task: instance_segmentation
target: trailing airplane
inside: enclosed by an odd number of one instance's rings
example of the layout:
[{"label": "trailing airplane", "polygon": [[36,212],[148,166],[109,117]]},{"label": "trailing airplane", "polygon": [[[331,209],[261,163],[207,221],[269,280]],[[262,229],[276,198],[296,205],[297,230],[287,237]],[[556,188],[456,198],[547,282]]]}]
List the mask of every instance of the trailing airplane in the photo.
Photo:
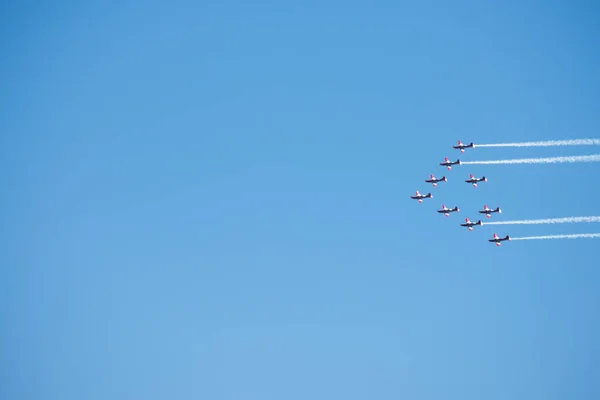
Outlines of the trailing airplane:
[{"label": "trailing airplane", "polygon": [[453,146],[454,149],[460,149],[460,150],[463,154],[466,148],[473,148],[475,147],[472,141],[470,144],[466,145],[463,144],[462,141],[459,140],[457,146]]},{"label": "trailing airplane", "polygon": [[480,219],[478,222],[472,222],[468,219],[470,218],[466,218],[466,223],[462,224],[460,224],[461,226],[468,227],[469,230],[472,231],[473,231],[473,226],[478,225],[483,225]]},{"label": "trailing airplane", "polygon": [[494,210],[491,209],[486,205],[485,204],[483,210],[479,210],[479,213],[486,214],[487,219],[488,218],[491,218],[491,213],[502,213],[502,210],[498,207]]},{"label": "trailing airplane", "polygon": [[416,195],[415,196],[411,196],[412,199],[416,199],[421,203],[422,203],[424,198],[431,198],[433,197],[430,192],[426,195],[421,195],[419,191],[416,191]]},{"label": "trailing airplane", "polygon": [[447,182],[447,178],[444,176],[441,178],[435,178],[435,177],[432,173],[430,176],[431,179],[424,180],[426,181],[424,182],[431,183],[432,183],[434,187],[437,186],[437,183],[442,181]]},{"label": "trailing airplane", "polygon": [[460,211],[458,207],[456,206],[455,208],[451,209],[447,208],[446,205],[442,205],[442,209],[441,210],[437,210],[438,213],[444,213],[446,217],[450,216],[450,213],[453,212],[458,212]]},{"label": "trailing airplane", "polygon": [[494,238],[492,239],[488,239],[489,242],[495,242],[497,246],[501,246],[501,243],[499,242],[505,241],[509,241],[511,240],[508,234],[505,238],[500,238],[495,232],[494,234]]},{"label": "trailing airplane", "polygon": [[446,162],[440,163],[441,166],[445,166],[449,169],[447,170],[451,170],[451,166],[454,165],[461,165],[461,161],[458,159],[454,162],[450,161],[446,156],[445,161]]},{"label": "trailing airplane", "polygon": [[477,187],[477,183],[480,182],[484,181],[487,182],[487,178],[484,176],[481,178],[475,178],[473,174],[470,174],[470,179],[465,181],[465,182],[470,183],[475,187]]}]

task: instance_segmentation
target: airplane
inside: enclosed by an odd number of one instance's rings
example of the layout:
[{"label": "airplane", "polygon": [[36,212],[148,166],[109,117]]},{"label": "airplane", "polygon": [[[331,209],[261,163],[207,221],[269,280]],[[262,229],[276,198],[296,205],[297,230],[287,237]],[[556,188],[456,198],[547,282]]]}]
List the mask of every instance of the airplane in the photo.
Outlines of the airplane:
[{"label": "airplane", "polygon": [[431,183],[432,183],[434,187],[437,186],[437,183],[442,181],[447,182],[447,178],[444,176],[441,178],[434,178],[436,177],[432,174],[430,175],[431,179],[424,180],[426,181],[424,182]]},{"label": "airplane", "polygon": [[449,169],[447,170],[451,170],[451,166],[454,165],[461,165],[461,162],[458,158],[456,162],[451,162],[446,156],[445,161],[446,162],[440,163],[441,166],[445,166]]},{"label": "airplane", "polygon": [[484,209],[483,210],[479,210],[479,213],[486,214],[486,216],[487,218],[491,218],[491,213],[497,212],[498,213],[502,213],[502,210],[498,207],[494,210],[490,209],[487,205],[484,205]]},{"label": "airplane", "polygon": [[494,238],[492,239],[488,239],[489,242],[495,242],[497,246],[501,246],[501,241],[509,241],[511,240],[508,234],[505,238],[500,238],[495,232],[494,234]]},{"label": "airplane", "polygon": [[468,227],[469,230],[472,231],[473,231],[473,226],[478,225],[483,225],[480,219],[478,222],[472,222],[468,219],[470,218],[466,218],[466,223],[462,224],[460,224],[461,226]]},{"label": "airplane", "polygon": [[458,212],[460,211],[458,207],[456,206],[455,208],[451,209],[448,208],[444,205],[442,205],[442,209],[441,210],[437,210],[438,213],[444,213],[446,217],[450,216],[450,213],[453,212]]},{"label": "airplane", "polygon": [[457,146],[453,146],[454,149],[460,149],[460,150],[463,154],[466,148],[473,148],[475,147],[472,141],[470,144],[466,145],[463,144],[462,141],[459,140]]},{"label": "airplane", "polygon": [[487,178],[484,176],[481,178],[475,178],[473,174],[470,174],[470,179],[465,181],[465,182],[470,183],[475,187],[477,187],[477,183],[483,181],[487,182]]},{"label": "airplane", "polygon": [[416,191],[416,195],[415,196],[411,196],[412,199],[416,199],[421,203],[422,203],[424,198],[430,198],[434,197],[429,192],[427,195],[423,195],[418,192],[420,191]]}]

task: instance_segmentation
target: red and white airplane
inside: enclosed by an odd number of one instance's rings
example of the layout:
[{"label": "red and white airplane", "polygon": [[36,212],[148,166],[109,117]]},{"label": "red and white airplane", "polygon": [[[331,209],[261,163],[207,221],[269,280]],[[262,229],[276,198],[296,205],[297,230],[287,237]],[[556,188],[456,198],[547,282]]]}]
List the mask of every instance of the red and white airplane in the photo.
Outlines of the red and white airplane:
[{"label": "red and white airplane", "polygon": [[470,218],[466,218],[466,223],[462,224],[460,224],[461,226],[468,227],[469,230],[472,231],[473,231],[473,226],[478,225],[483,225],[480,219],[478,222],[472,222],[468,219]]},{"label": "red and white airplane", "polygon": [[419,191],[416,191],[416,195],[415,196],[411,196],[412,199],[416,199],[421,203],[422,203],[424,198],[431,198],[433,197],[430,192],[426,195],[421,195]]},{"label": "red and white airplane", "polygon": [[502,211],[498,206],[497,208],[493,210],[491,209],[486,205],[485,204],[483,210],[479,210],[479,213],[486,214],[487,219],[488,218],[491,218],[491,213],[502,213]]},{"label": "red and white airplane", "polygon": [[439,213],[444,213],[446,217],[449,217],[451,212],[458,212],[460,211],[458,207],[456,206],[455,208],[451,209],[447,208],[446,205],[442,205],[442,209],[436,211]]},{"label": "red and white airplane", "polygon": [[501,238],[495,233],[494,232],[494,237],[495,238],[487,240],[490,242],[495,242],[497,246],[501,246],[501,241],[509,241],[511,240],[509,236],[507,234],[505,238]]},{"label": "red and white airplane", "polygon": [[473,174],[470,174],[470,179],[465,181],[465,182],[470,183],[475,187],[477,187],[477,183],[480,182],[484,181],[487,182],[487,178],[484,176],[481,178],[475,178]]},{"label": "red and white airplane", "polygon": [[447,178],[444,176],[441,178],[435,178],[435,177],[432,173],[430,176],[430,179],[425,180],[425,182],[430,183],[432,183],[434,187],[436,187],[438,182],[445,181],[443,182],[447,182]]},{"label": "red and white airplane", "polygon": [[454,162],[450,161],[446,156],[445,161],[446,162],[440,163],[441,166],[445,166],[449,169],[447,170],[451,170],[451,166],[454,165],[461,165],[461,161],[458,159]]},{"label": "red and white airplane", "polygon": [[473,148],[475,147],[472,141],[470,144],[466,145],[463,144],[462,141],[459,140],[457,146],[453,146],[454,149],[460,149],[460,150],[463,154],[466,148]]}]

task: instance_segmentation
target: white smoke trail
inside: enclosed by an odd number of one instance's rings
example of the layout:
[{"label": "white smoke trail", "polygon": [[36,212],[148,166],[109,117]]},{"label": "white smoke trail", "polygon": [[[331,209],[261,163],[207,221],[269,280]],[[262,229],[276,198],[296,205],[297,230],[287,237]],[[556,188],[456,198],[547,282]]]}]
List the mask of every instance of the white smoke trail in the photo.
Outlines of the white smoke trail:
[{"label": "white smoke trail", "polygon": [[574,139],[570,140],[557,140],[545,141],[523,142],[508,143],[486,144],[476,144],[476,148],[485,147],[539,147],[562,146],[591,145],[600,145],[600,139]]},{"label": "white smoke trail", "polygon": [[587,233],[589,234],[577,234],[557,235],[539,236],[523,237],[519,237],[515,238],[511,237],[511,241],[520,240],[535,240],[558,239],[567,239],[590,238],[600,238],[600,233],[591,233],[593,234]]},{"label": "white smoke trail", "polygon": [[541,158],[508,159],[502,160],[471,161],[464,161],[460,164],[467,165],[480,165],[503,164],[543,164],[566,163],[589,162],[600,162],[600,154],[594,154],[596,155],[572,156],[551,157]]},{"label": "white smoke trail", "polygon": [[600,222],[600,216],[589,216],[587,217],[575,217],[553,218],[543,219],[523,220],[503,221],[499,221],[487,222],[483,225],[519,225],[542,224],[549,224],[572,223],[587,223]]}]

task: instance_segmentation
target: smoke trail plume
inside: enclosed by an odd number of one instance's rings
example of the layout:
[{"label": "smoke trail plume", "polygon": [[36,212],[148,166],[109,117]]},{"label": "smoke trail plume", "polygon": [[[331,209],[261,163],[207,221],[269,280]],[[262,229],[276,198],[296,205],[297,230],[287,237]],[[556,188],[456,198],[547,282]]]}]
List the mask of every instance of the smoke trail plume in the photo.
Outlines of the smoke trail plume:
[{"label": "smoke trail plume", "polygon": [[487,222],[483,225],[524,225],[547,224],[576,223],[587,223],[600,222],[600,216],[590,216],[586,217],[575,217],[553,218],[543,219],[523,220],[503,221],[499,221]]},{"label": "smoke trail plume", "polygon": [[578,234],[556,235],[541,236],[519,237],[515,238],[511,237],[511,241],[520,240],[532,240],[567,239],[590,238],[600,238],[600,233],[589,233],[585,234]]},{"label": "smoke trail plume", "polygon": [[522,142],[508,143],[486,144],[476,144],[476,148],[485,147],[539,147],[562,146],[592,145],[600,145],[600,139],[574,139],[570,140],[558,140],[544,141]]},{"label": "smoke trail plume", "polygon": [[566,163],[589,162],[600,162],[600,154],[594,154],[596,155],[572,156],[551,157],[541,158],[508,159],[502,160],[471,161],[462,161],[461,164],[466,165],[481,165],[504,164],[545,164]]}]

